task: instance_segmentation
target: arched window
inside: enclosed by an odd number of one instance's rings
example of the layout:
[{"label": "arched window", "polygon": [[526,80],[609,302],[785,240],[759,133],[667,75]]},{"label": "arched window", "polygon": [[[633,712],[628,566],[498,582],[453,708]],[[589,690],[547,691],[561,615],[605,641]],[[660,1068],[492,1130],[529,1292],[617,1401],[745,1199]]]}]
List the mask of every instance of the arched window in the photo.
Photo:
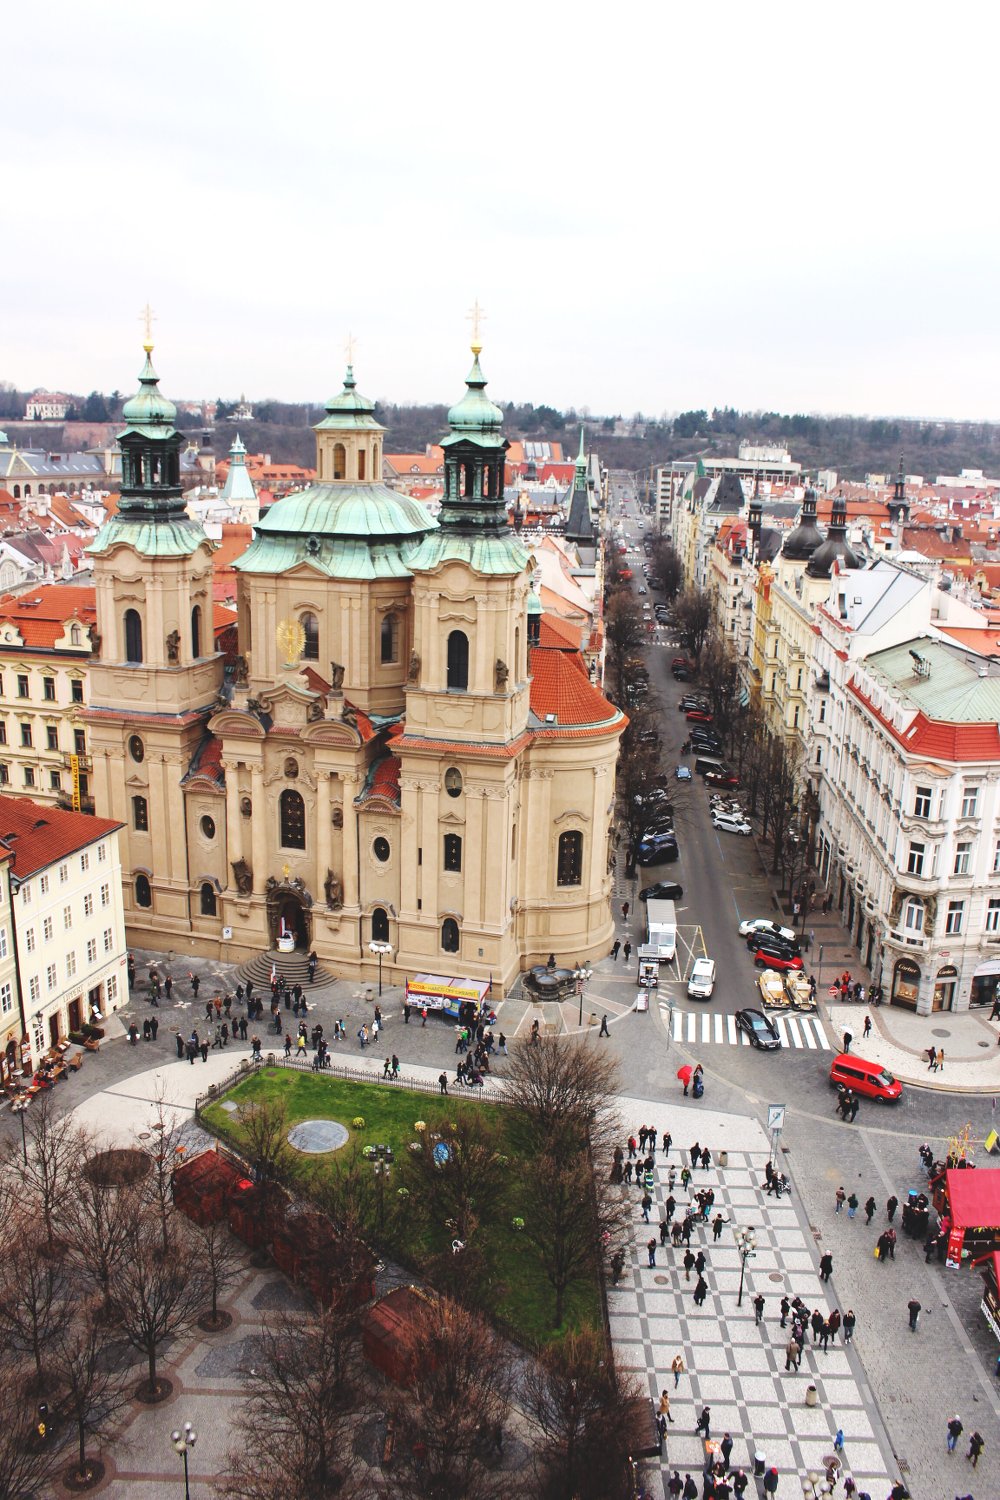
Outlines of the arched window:
[{"label": "arched window", "polygon": [[447,650],[447,689],[465,691],[468,685],[469,642],[465,633],[459,630],[454,630],[448,635]]},{"label": "arched window", "polygon": [[193,660],[198,660],[201,656],[201,609],[200,605],[195,605],[191,612],[191,651]]},{"label": "arched window", "polygon": [[398,646],[399,630],[398,616],[389,612],[382,621],[380,636],[380,659],[382,664],[388,664],[397,662],[399,658]]},{"label": "arched window", "polygon": [[444,836],[443,866],[445,871],[452,872],[460,872],[462,867],[462,839],[458,834],[449,833]]},{"label": "arched window", "polygon": [[460,938],[458,925],[455,919],[449,917],[444,920],[441,931],[441,944],[442,950],[448,953],[455,953],[459,952]]},{"label": "arched window", "polygon": [[305,831],[305,810],[303,798],[298,792],[292,789],[286,789],[281,794],[279,803],[280,817],[280,843],[282,847],[302,849],[306,848]]},{"label": "arched window", "polygon": [[915,935],[923,933],[924,915],[925,910],[923,902],[917,898],[911,898],[907,901],[904,911],[904,926],[905,930]]},{"label": "arched window", "polygon": [[304,633],[304,644],[302,652],[302,659],[309,660],[319,660],[319,626],[317,617],[312,612],[307,612],[300,616],[300,620]]},{"label": "arched window", "polygon": [[582,874],[583,836],[580,831],[568,831],[561,834],[558,841],[557,882],[558,886],[576,886],[581,884]]},{"label": "arched window", "polygon": [[375,907],[371,915],[371,940],[375,942],[389,942],[389,919],[386,910],[381,907]]},{"label": "arched window", "polygon": [[520,647],[520,631],[519,627],[515,627],[514,642],[514,678],[515,682],[521,681],[522,676],[521,670]]},{"label": "arched window", "polygon": [[333,478],[336,480],[341,480],[345,478],[346,470],[346,451],[344,443],[335,443],[333,451]]},{"label": "arched window", "polygon": [[132,663],[141,663],[143,659],[142,620],[137,610],[131,608],[125,612],[124,620],[126,661]]},{"label": "arched window", "polygon": [[13,497],[17,499],[21,498],[21,494],[20,485],[15,484],[13,490]]},{"label": "arched window", "polygon": [[147,875],[139,873],[135,878],[135,901],[137,906],[148,909],[152,904],[152,896],[150,884]]},{"label": "arched window", "polygon": [[210,882],[203,882],[200,888],[200,913],[205,916],[215,916],[217,911],[215,886]]},{"label": "arched window", "polygon": [[362,446],[357,449],[357,470],[359,482],[366,480],[366,449]]}]

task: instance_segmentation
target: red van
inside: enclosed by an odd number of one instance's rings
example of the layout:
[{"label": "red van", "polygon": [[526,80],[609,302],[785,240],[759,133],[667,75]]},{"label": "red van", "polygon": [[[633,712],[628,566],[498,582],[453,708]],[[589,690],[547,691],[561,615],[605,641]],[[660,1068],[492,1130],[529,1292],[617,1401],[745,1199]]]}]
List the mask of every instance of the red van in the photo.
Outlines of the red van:
[{"label": "red van", "polygon": [[879,1063],[869,1061],[852,1053],[841,1053],[831,1063],[830,1080],[842,1092],[850,1089],[861,1097],[872,1098],[882,1102],[898,1101],[902,1093],[902,1084]]}]

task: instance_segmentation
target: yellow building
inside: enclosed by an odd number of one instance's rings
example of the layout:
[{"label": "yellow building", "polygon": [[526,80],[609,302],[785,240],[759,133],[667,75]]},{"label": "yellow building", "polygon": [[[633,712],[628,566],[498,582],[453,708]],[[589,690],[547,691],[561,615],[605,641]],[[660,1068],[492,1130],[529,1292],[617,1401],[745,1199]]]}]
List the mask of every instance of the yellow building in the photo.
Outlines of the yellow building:
[{"label": "yellow building", "polygon": [[491,979],[505,989],[524,966],[549,956],[583,962],[605,952],[612,935],[608,841],[622,715],[590,684],[580,654],[539,644],[540,607],[531,590],[532,558],[508,526],[504,507],[502,414],[486,395],[477,344],[465,395],[451,411],[444,448],[445,492],[439,518],[382,483],[382,430],[351,372],[317,428],[317,483],[270,506],[237,566],[240,657],[229,676],[211,642],[211,545],[181,504],[175,408],[161,394],[148,354],[139,392],[125,407],[121,506],[92,543],[102,652],[91,669],[90,728],[98,808],[121,820],[127,921],[134,944],[243,959],[286,938],[315,951],[336,973],[370,974],[381,946],[390,976],[429,969]]}]

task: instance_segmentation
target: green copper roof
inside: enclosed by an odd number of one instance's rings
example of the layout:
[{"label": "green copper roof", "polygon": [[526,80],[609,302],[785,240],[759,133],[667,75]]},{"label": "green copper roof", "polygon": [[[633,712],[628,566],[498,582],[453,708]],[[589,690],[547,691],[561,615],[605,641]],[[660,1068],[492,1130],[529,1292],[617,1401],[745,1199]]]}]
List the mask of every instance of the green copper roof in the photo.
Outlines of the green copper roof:
[{"label": "green copper roof", "polygon": [[503,413],[485,394],[486,380],[479,364],[479,348],[474,346],[474,362],[466,381],[467,393],[448,413],[449,435],[443,439],[441,446],[446,448],[459,442],[474,442],[477,446],[489,448],[503,447],[505,441],[501,430]]},{"label": "green copper roof", "polygon": [[124,543],[142,555],[150,557],[188,557],[207,539],[202,527],[185,515],[164,519],[152,519],[133,512],[126,515],[118,514],[103,525],[86,550],[90,554],[101,554],[117,543]]},{"label": "green copper roof", "polygon": [[176,407],[158,390],[158,378],[151,362],[152,345],[147,343],[145,364],[139,378],[141,388],[123,407],[122,416],[126,426],[121,436],[130,431],[136,431],[155,438],[163,438],[172,435],[177,412]]},{"label": "green copper roof", "polygon": [[233,566],[247,573],[279,573],[306,561],[332,578],[407,577],[409,573],[408,561],[423,537],[437,530],[438,523],[418,501],[389,489],[381,483],[335,483],[312,486],[272,504],[255,527],[254,540]]},{"label": "green copper roof", "polygon": [[514,575],[524,570],[530,560],[530,555],[512,532],[508,535],[468,534],[439,531],[424,538],[412,556],[407,559],[409,567],[415,572],[431,571],[449,561],[457,560],[465,563],[474,571],[486,576]]},{"label": "green copper roof", "polygon": [[352,365],[348,365],[342,392],[328,400],[324,405],[328,415],[314,427],[313,431],[330,430],[361,430],[381,432],[385,430],[374,418],[374,403],[356,391]]},{"label": "green copper roof", "polygon": [[370,542],[360,538],[280,537],[257,536],[245,553],[235,561],[234,567],[242,573],[270,575],[286,572],[304,563],[331,579],[371,580],[379,578],[407,578],[411,576],[410,560],[416,553],[421,543],[413,541]]},{"label": "green copper roof", "polygon": [[532,582],[529,591],[526,604],[526,613],[529,615],[541,615],[543,612],[543,608],[535,587],[534,582]]}]

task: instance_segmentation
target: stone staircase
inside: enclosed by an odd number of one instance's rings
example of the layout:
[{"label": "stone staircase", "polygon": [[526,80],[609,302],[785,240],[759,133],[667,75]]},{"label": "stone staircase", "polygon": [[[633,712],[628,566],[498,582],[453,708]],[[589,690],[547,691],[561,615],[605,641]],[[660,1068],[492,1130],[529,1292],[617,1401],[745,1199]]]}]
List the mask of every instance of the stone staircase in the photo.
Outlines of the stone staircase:
[{"label": "stone staircase", "polygon": [[239,967],[236,972],[237,980],[244,984],[249,978],[258,992],[269,992],[273,964],[276,973],[284,978],[289,989],[298,983],[304,991],[335,983],[336,976],[321,964],[317,965],[315,981],[309,984],[307,955],[299,949],[289,953],[269,952],[260,953]]}]

